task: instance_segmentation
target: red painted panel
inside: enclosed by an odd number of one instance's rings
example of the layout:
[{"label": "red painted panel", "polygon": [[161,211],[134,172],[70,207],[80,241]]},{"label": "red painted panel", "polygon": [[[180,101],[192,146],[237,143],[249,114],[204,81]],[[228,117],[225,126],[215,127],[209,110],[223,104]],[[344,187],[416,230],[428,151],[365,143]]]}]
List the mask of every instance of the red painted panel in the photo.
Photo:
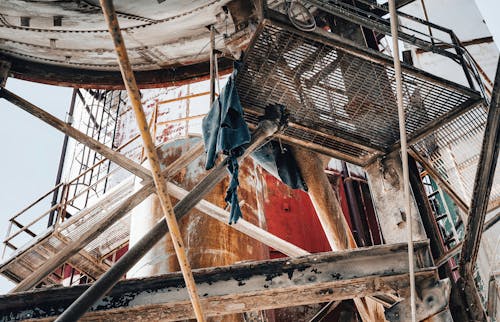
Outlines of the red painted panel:
[{"label": "red painted panel", "polygon": [[128,250],[129,246],[127,243],[125,246],[124,246],[120,249],[116,251],[115,260],[115,262],[119,260]]},{"label": "red painted panel", "polygon": [[[339,199],[344,216],[346,220],[351,231],[352,231],[352,224],[349,207],[349,204],[345,189],[345,185],[344,184],[341,176],[339,175],[329,175],[330,178],[335,178],[334,182],[336,182],[337,183],[333,185],[334,189],[339,197]],[[330,182],[332,182],[332,179],[330,179]]]},{"label": "red painted panel", "polygon": [[[263,172],[264,179],[267,185],[264,207],[268,231],[310,252],[323,252],[331,250],[316,213],[307,193],[299,190],[292,190],[271,175],[266,172]],[[271,258],[283,257],[284,255],[271,249]]]},{"label": "red painted panel", "polygon": [[70,278],[72,274],[73,267],[68,264],[64,266],[64,268],[63,279]]}]

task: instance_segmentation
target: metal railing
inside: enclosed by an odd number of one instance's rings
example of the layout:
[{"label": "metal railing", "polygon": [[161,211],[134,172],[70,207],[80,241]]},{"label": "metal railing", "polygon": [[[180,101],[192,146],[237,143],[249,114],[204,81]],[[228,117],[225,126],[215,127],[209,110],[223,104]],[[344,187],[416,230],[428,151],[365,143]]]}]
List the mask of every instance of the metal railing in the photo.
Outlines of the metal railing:
[{"label": "metal railing", "polygon": [[[476,84],[486,100],[488,100],[490,90],[485,87],[484,82],[489,83],[487,77],[459,40],[453,30],[449,29],[420,18],[398,11],[398,18],[404,21],[400,25],[401,30],[398,34],[398,39],[406,43],[414,46],[424,51],[438,54],[451,59],[461,66],[470,88],[476,89]],[[387,6],[378,4],[374,1],[366,0],[355,0],[360,4],[367,7],[363,9],[357,6],[338,0],[303,0],[303,2],[312,5],[320,10],[383,34],[390,36],[390,20],[382,17],[389,13]],[[412,22],[405,25],[404,20]],[[427,33],[421,30],[429,30]],[[416,27],[410,26],[412,23]],[[442,37],[448,38],[450,39],[442,39]],[[452,48],[454,52],[448,50]]]},{"label": "metal railing", "polygon": [[[60,183],[42,196],[10,218],[7,231],[3,243],[2,259],[5,258],[7,249],[15,251],[42,234],[55,231],[57,229],[64,230],[67,223],[61,224],[78,213],[84,213],[88,206],[89,197],[100,198],[105,194],[111,177],[123,169],[118,166],[109,171],[110,167],[100,167],[110,161],[104,157],[69,181]],[[148,123],[154,139],[157,135],[158,127],[167,126],[172,123],[185,123],[186,129],[185,135],[188,136],[188,126],[190,121],[203,118],[206,114],[188,115],[174,120],[158,121],[158,109],[161,105],[203,96],[207,96],[210,92],[202,92],[167,100],[155,102],[154,110]],[[43,207],[49,196],[53,195],[57,190],[58,200],[47,209],[33,219],[33,215],[29,210],[38,207]],[[136,134],[115,150],[121,151],[136,141],[141,135]],[[144,152],[140,144],[125,154],[130,154],[137,149],[141,149],[138,160],[141,163],[144,159]],[[56,214],[55,219],[50,223],[51,214]],[[23,219],[29,223],[23,224]],[[85,184],[86,180],[91,184]],[[49,222],[48,229],[46,223]]]},{"label": "metal railing", "polygon": [[[90,185],[84,185],[78,183],[80,179],[96,169],[102,164],[106,162],[111,162],[107,159],[102,159],[91,167],[69,181],[64,183],[60,183],[23,209],[10,218],[6,234],[3,242],[2,259],[5,258],[7,248],[15,251],[23,246],[33,239],[48,231],[52,231],[60,224],[74,215],[81,210],[78,204],[79,199],[83,197],[87,201],[87,195],[92,191],[97,199],[104,194],[105,183],[122,168],[117,167],[98,179]],[[30,210],[40,207],[43,209],[44,205],[56,190],[60,196],[58,201],[33,219]],[[118,152],[139,138],[137,134],[117,149]],[[52,212],[56,212],[56,217],[53,223],[49,227],[47,231],[47,223]],[[26,224],[22,223],[23,219],[30,221]]]}]

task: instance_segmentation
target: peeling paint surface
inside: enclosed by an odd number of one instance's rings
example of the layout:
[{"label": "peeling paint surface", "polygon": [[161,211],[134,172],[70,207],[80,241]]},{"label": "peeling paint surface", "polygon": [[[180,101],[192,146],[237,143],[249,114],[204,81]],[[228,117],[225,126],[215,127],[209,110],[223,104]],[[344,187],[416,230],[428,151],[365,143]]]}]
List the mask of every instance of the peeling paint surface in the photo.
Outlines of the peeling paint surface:
[{"label": "peeling paint surface", "polygon": [[[0,53],[30,61],[40,62],[45,64],[96,70],[118,70],[116,57],[98,1],[94,0],[82,1],[41,1],[9,0],[0,2]],[[147,70],[160,69],[168,66],[187,65],[208,60],[210,34],[206,26],[214,24],[218,30],[235,31],[231,16],[224,13],[222,8],[229,0],[161,1],[142,1],[124,0],[115,2],[116,9],[133,68],[137,70]],[[222,48],[222,34],[217,39],[217,47]]]}]

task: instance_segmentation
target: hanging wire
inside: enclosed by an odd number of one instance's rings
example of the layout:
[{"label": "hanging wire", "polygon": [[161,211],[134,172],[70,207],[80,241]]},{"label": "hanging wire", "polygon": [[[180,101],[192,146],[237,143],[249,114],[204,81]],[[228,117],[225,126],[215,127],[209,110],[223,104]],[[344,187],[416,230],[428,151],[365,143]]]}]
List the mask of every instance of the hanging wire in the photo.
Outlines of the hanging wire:
[{"label": "hanging wire", "polygon": [[407,148],[406,128],[405,121],[405,113],[403,103],[403,95],[402,80],[401,63],[399,57],[398,28],[398,19],[396,11],[395,0],[389,0],[390,21],[393,44],[394,69],[395,73],[397,101],[399,122],[401,149],[401,155],[403,171],[404,191],[404,200],[407,223],[408,253],[408,260],[410,280],[411,321],[416,322],[415,280],[414,263],[414,258],[412,224],[411,208],[410,204],[409,177],[408,155]]}]

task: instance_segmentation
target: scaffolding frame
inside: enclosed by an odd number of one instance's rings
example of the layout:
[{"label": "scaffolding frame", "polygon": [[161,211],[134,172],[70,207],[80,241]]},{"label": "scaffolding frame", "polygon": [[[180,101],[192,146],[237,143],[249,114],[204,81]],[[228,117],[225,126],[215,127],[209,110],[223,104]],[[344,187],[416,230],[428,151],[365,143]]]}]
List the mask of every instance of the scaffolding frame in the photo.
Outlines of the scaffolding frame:
[{"label": "scaffolding frame", "polygon": [[[89,136],[76,130],[42,110],[5,89],[0,88],[0,97],[8,100],[53,126],[97,151],[115,163],[144,179],[146,183],[141,191],[145,195],[153,191],[153,185],[151,172]],[[86,296],[82,296],[72,305],[66,316],[62,316],[61,322],[66,318],[74,319],[84,313],[91,305],[90,301],[95,301],[114,285],[123,274],[143,252],[154,245],[154,241],[160,238],[169,230],[165,221],[160,221],[134,251],[132,248],[127,255],[107,272],[92,286],[85,292]],[[495,163],[498,156],[498,127],[500,123],[498,113],[500,109],[499,96],[499,73],[497,73],[497,79],[494,86],[492,103],[489,114],[486,135],[483,144],[483,152],[479,165],[490,170],[484,172],[491,175],[491,169],[495,170]],[[180,203],[172,209],[171,214],[179,218],[196,205],[210,188],[224,176],[224,170],[225,162],[222,162],[198,185],[182,199]],[[258,125],[253,142],[244,157],[280,130],[279,122],[265,121]],[[484,216],[486,209],[484,198],[477,201],[478,205],[471,206],[468,228],[480,235],[484,224]],[[182,158],[170,165],[170,171],[160,172],[159,167],[156,174],[157,180],[178,171],[185,161],[193,158],[201,153],[202,149],[198,146]],[[492,178],[487,178],[483,172],[476,177],[475,189],[476,193],[482,192],[487,202],[492,183]],[[464,243],[468,249],[472,249],[471,259],[466,259],[468,265],[474,262],[474,249],[477,253],[478,238],[467,239]],[[121,213],[130,208],[130,204],[127,204],[121,208]],[[146,138],[150,135],[145,122],[146,134],[144,134]],[[145,150],[154,151],[154,146],[148,146]],[[435,272],[431,268],[429,275],[435,276]],[[166,189],[164,198],[169,198]],[[203,313],[198,310],[198,319]],[[429,266],[433,265],[432,261],[425,264]],[[125,67],[131,73],[130,65]],[[70,311],[73,306],[78,311]],[[110,0],[106,4],[111,5]],[[112,30],[113,25],[109,23]]]}]

